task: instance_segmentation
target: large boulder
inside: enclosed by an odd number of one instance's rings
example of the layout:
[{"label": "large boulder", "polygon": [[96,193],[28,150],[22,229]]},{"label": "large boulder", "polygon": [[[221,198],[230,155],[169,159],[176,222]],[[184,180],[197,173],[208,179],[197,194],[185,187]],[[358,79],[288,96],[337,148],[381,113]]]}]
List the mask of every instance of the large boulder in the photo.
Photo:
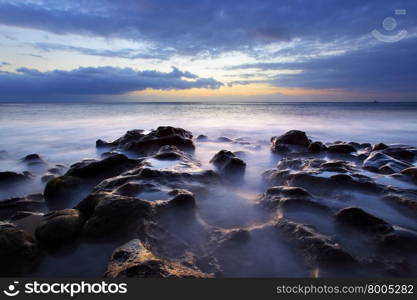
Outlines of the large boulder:
[{"label": "large boulder", "polygon": [[37,260],[41,254],[41,252],[35,240],[28,234],[24,231],[18,229],[14,224],[0,222],[0,276],[14,276],[28,271],[36,264]]},{"label": "large boulder", "polygon": [[276,229],[280,231],[288,240],[292,244],[300,250],[304,256],[307,263],[314,267],[338,267],[336,268],[344,267],[348,267],[356,265],[357,261],[337,243],[329,237],[316,232],[314,228],[310,226],[290,221],[282,217],[275,225]]},{"label": "large boulder", "polygon": [[376,151],[383,150],[389,147],[386,144],[382,143],[377,143],[379,144],[375,144],[372,148],[371,151]]},{"label": "large boulder", "polygon": [[85,190],[87,186],[85,181],[77,177],[69,176],[65,175],[54,178],[49,181],[45,187],[44,191],[44,195],[46,204],[49,208],[54,210],[59,209],[68,208],[75,201],[79,200],[86,193]]},{"label": "large boulder", "polygon": [[53,178],[49,180],[45,188],[44,193],[45,199],[47,204],[50,209],[60,209],[67,208],[84,198],[96,184],[105,179],[117,176],[124,172],[139,166],[140,161],[131,159],[121,154],[116,154],[101,160],[85,160],[72,165],[65,175]]},{"label": "large boulder", "polygon": [[38,154],[34,153],[35,154],[31,154],[27,155],[23,158],[20,160],[30,166],[39,165],[46,165],[46,163],[42,157]]},{"label": "large boulder", "polygon": [[402,161],[396,159],[385,154],[378,152],[372,152],[369,156],[363,163],[363,168],[364,168],[373,172],[388,174],[396,173],[400,172],[405,169],[411,167],[412,165]]},{"label": "large boulder", "polygon": [[116,154],[99,161],[97,160],[88,160],[77,163],[71,166],[65,175],[75,177],[86,179],[93,179],[96,181],[100,181],[106,178],[117,176],[127,170],[132,169],[138,166],[139,162],[136,160],[130,159],[122,154]]},{"label": "large boulder", "polygon": [[328,150],[326,145],[319,141],[315,141],[315,142],[310,143],[308,147],[308,151],[312,153],[319,153]]},{"label": "large boulder", "polygon": [[112,255],[105,274],[105,277],[114,278],[124,278],[128,277],[141,278],[209,278],[213,275],[201,272],[198,268],[187,266],[181,263],[168,260],[155,255],[144,247],[140,240],[134,239],[115,250]]},{"label": "large boulder", "polygon": [[389,247],[389,249],[396,251],[400,250],[405,252],[414,253],[417,247],[417,234],[413,231],[402,228],[396,228],[394,231],[389,233],[384,236],[382,241],[384,246]]},{"label": "large boulder", "polygon": [[301,220],[302,217],[311,214],[322,221],[322,217],[330,218],[332,215],[331,209],[317,201],[304,189],[299,187],[281,186],[275,186],[270,188],[260,197],[259,202],[267,207],[274,208],[279,207],[280,215],[292,220]]},{"label": "large boulder", "polygon": [[25,197],[12,198],[0,201],[0,220],[4,220],[8,219],[12,216],[19,211],[34,212],[42,212],[48,209],[47,208],[42,194],[32,194]]},{"label": "large boulder", "polygon": [[381,152],[392,157],[399,160],[411,163],[413,163],[416,157],[417,152],[415,148],[407,147],[397,147],[393,146],[385,149]]},{"label": "large boulder", "polygon": [[369,194],[379,194],[383,188],[371,179],[366,177],[356,176],[352,176],[345,174],[336,174],[329,177],[325,176],[320,176],[320,174],[314,174],[310,172],[303,172],[291,173],[284,171],[279,172],[274,172],[264,175],[271,178],[265,178],[271,182],[280,182],[279,186],[285,183],[291,186],[301,187],[307,190],[312,194],[326,196],[340,194],[344,191],[352,191],[361,192]]},{"label": "large boulder", "polygon": [[139,225],[149,216],[152,214],[152,203],[138,198],[128,197],[103,192],[101,193],[94,193],[89,196],[78,204],[75,208],[81,211],[88,219],[84,225],[83,230],[84,233],[92,237],[105,237],[117,232],[129,232],[129,228],[133,230]]},{"label": "large boulder", "polygon": [[208,136],[201,134],[198,136],[197,136],[196,140],[199,141],[207,141],[208,140]]},{"label": "large boulder", "polygon": [[260,198],[260,203],[269,206],[276,206],[289,199],[298,201],[302,199],[310,198],[311,196],[305,189],[297,187],[281,186],[273,186],[266,191]]},{"label": "large boulder", "polygon": [[393,231],[393,227],[385,221],[366,212],[360,208],[354,207],[350,207],[339,210],[336,214],[336,221],[341,224],[347,227],[363,233],[381,234],[385,234]]},{"label": "large boulder", "polygon": [[296,130],[291,130],[280,136],[271,138],[271,142],[273,143],[273,146],[279,144],[297,145],[302,146],[309,146],[310,142],[310,141],[307,137],[306,133],[302,131]]},{"label": "large boulder", "polygon": [[187,153],[178,149],[178,147],[171,145],[165,145],[160,148],[157,153],[153,156],[155,159],[162,160],[177,160],[188,161],[192,159],[190,154]]},{"label": "large boulder", "polygon": [[182,189],[176,189],[171,191],[170,190],[169,195],[173,197],[168,202],[170,206],[177,207],[181,209],[185,209],[189,208],[194,209],[196,206],[196,202],[194,194],[192,192]]},{"label": "large boulder", "polygon": [[342,144],[337,144],[329,145],[328,147],[328,151],[333,153],[344,154],[348,154],[356,151],[355,147],[349,144],[341,143]]},{"label": "large boulder", "polygon": [[227,176],[238,177],[243,176],[246,167],[246,163],[235,155],[235,154],[229,151],[225,150],[220,150],[210,161],[221,173]]},{"label": "large boulder", "polygon": [[266,194],[271,195],[277,195],[287,197],[299,197],[303,198],[312,196],[304,189],[299,187],[281,186],[275,186],[270,188],[269,188],[266,193]]},{"label": "large boulder", "polygon": [[29,172],[19,173],[14,172],[10,171],[6,171],[4,172],[0,172],[0,185],[6,185],[19,183],[30,179],[32,178],[32,176]]},{"label": "large boulder", "polygon": [[146,156],[155,154],[162,146],[169,145],[175,146],[184,151],[193,151],[195,147],[192,138],[192,133],[181,128],[176,128],[169,126],[164,127],[160,127],[148,133],[142,130],[133,130],[129,131],[122,137],[110,143],[99,140],[95,143],[97,147],[110,147],[135,152]]},{"label": "large boulder", "polygon": [[53,211],[44,215],[41,221],[38,225],[35,232],[36,239],[42,243],[52,246],[57,246],[63,243],[69,242],[73,240],[81,230],[84,223],[85,219],[81,212],[75,209],[63,209],[65,210]]},{"label": "large boulder", "polygon": [[410,167],[412,168],[408,168],[401,171],[401,174],[409,176],[417,185],[417,167]]}]

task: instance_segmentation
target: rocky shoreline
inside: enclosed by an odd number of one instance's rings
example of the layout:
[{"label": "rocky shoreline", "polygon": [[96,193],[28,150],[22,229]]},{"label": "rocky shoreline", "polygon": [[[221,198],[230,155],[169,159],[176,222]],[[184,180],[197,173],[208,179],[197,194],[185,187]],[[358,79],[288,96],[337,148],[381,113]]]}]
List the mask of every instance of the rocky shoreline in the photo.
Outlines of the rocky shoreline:
[{"label": "rocky shoreline", "polygon": [[[410,146],[343,142],[325,143],[311,140],[303,131],[293,130],[271,139],[271,150],[278,162],[275,168],[261,173],[264,192],[257,196],[252,205],[265,214],[265,218],[247,226],[231,228],[209,224],[201,212],[202,200],[217,187],[240,186],[248,163],[241,153],[228,151],[228,143],[247,143],[225,137],[215,140],[225,147],[211,158],[212,169],[205,169],[193,154],[198,144],[210,141],[209,137],[201,135],[196,138],[187,130],[166,126],[151,131],[131,130],[113,142],[98,140],[95,146],[102,151],[102,160],[84,160],[67,167],[63,165],[49,165],[39,154],[30,154],[21,160],[28,165],[42,165],[46,171],[41,178],[46,184],[43,194],[0,200],[0,276],[30,276],[51,256],[74,245],[109,242],[113,245],[103,276],[112,278],[121,277],[202,278],[256,276],[262,277],[297,276],[392,276],[400,277],[417,276],[417,149]],[[26,184],[35,178],[32,173],[0,172],[0,188]],[[380,206],[390,206],[404,221],[396,224],[370,213]],[[369,199],[373,206],[369,210],[353,205],[362,198]],[[375,179],[375,175],[405,183],[399,186]],[[295,262],[288,272],[296,271],[287,274],[284,265],[290,256]],[[269,264],[282,265],[282,274],[270,268]],[[165,162],[169,167],[154,167]],[[260,145],[251,144],[255,149]]]}]

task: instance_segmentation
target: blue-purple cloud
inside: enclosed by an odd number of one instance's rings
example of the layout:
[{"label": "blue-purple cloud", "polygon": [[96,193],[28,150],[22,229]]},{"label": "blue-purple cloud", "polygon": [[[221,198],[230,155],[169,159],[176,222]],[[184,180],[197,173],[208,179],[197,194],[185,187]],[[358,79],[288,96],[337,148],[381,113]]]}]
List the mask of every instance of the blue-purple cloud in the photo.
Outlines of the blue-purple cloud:
[{"label": "blue-purple cloud", "polygon": [[77,47],[68,45],[53,43],[38,42],[31,44],[35,48],[44,52],[57,51],[62,51],[73,52],[85,55],[97,56],[113,58],[122,58],[134,60],[135,59],[147,59],[166,60],[176,53],[171,49],[151,49],[141,50],[129,48],[124,48],[116,50],[102,49],[97,49],[85,47]]},{"label": "blue-purple cloud", "polygon": [[278,75],[266,82],[278,86],[314,89],[335,89],[379,91],[404,92],[413,92],[417,95],[416,81],[417,83],[417,73],[413,66],[417,66],[417,39],[408,39],[397,43],[389,44],[385,44],[356,51],[352,51],[346,54],[314,58],[294,62],[278,63],[259,63],[238,65],[233,67],[233,69],[253,69],[265,71],[299,70],[301,73],[295,73]]},{"label": "blue-purple cloud", "polygon": [[[150,45],[148,51],[129,48],[113,49],[96,49],[88,45],[76,46],[55,41],[29,43],[39,51],[65,51],[94,56],[132,59],[148,59],[169,60],[174,57],[210,57],[233,51],[242,52],[257,60],[256,64],[235,66],[234,69],[283,70],[300,70],[300,73],[262,76],[243,75],[229,82],[229,86],[263,82],[276,86],[315,89],[366,90],[371,91],[405,93],[415,92],[417,43],[417,0],[354,0],[346,1],[324,0],[230,0],[226,1],[214,0],[126,0],[122,1],[102,0],[81,0],[65,1],[39,0],[34,1],[16,0],[0,0],[0,24],[41,30],[61,35],[72,34],[90,37],[118,38]],[[35,94],[46,94],[50,93],[105,94],[122,94],[133,90],[146,88],[167,89],[180,89],[196,87],[218,88],[221,83],[211,78],[196,78],[184,81],[184,76],[167,79],[165,73],[158,73],[161,80],[151,79],[145,74],[128,69],[93,68],[102,75],[88,74],[93,84],[84,86],[80,76],[92,68],[80,68],[72,71],[52,71],[37,75],[26,72],[17,74],[3,72],[0,79],[10,81],[10,85],[25,86]],[[393,34],[403,28],[409,32],[408,37],[397,43],[383,43],[371,38],[372,29],[378,29],[385,34]],[[398,27],[392,32],[383,29],[381,23],[387,17],[395,17]],[[2,85],[9,96],[25,92]],[[395,15],[395,9],[406,9],[406,15]],[[276,51],[265,52],[267,46],[277,46]],[[75,88],[66,86],[65,81],[71,83],[74,79]],[[273,63],[269,61],[292,61],[289,63]],[[55,80],[59,84],[47,85]],[[214,66],[220,69],[224,66]]]},{"label": "blue-purple cloud", "polygon": [[302,38],[317,41],[330,41],[342,38],[352,38],[361,36],[373,29],[381,27],[381,23],[384,18],[393,14],[395,9],[400,8],[407,9],[407,18],[399,18],[399,25],[403,28],[415,28],[417,21],[417,2],[413,0],[370,0],[366,1],[358,0],[345,1],[323,0],[310,1],[300,0],[243,0],[215,1],[177,0],[173,1],[159,0],[134,0],[114,1],[110,0],[70,1],[64,3],[60,1],[15,1],[0,1],[0,24],[35,28],[59,34],[71,33],[75,34],[105,37],[115,37],[133,40],[144,40],[154,42],[163,48],[169,47],[186,54],[196,54],[201,52],[218,53],[223,51],[251,49],[252,47],[279,41],[288,41],[298,38]]},{"label": "blue-purple cloud", "polygon": [[23,99],[30,97],[49,97],[54,96],[58,97],[72,95],[119,95],[134,91],[138,91],[147,89],[168,90],[178,90],[196,88],[216,89],[222,86],[222,83],[211,78],[201,78],[189,72],[185,72],[175,68],[170,72],[165,73],[151,70],[149,71],[137,71],[127,68],[101,67],[91,68],[80,68],[69,71],[58,70],[43,72],[33,69],[22,68],[15,70],[19,73],[5,72],[0,72],[0,87],[1,93],[0,98],[4,100]]}]

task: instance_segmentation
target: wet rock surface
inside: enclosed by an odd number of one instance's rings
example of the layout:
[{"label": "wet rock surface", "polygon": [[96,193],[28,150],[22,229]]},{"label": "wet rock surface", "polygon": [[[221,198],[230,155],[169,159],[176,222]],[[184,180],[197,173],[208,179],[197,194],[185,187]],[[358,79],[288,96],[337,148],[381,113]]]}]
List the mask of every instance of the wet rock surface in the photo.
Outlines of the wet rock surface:
[{"label": "wet rock surface", "polygon": [[356,151],[355,147],[349,144],[344,144],[343,142],[342,144],[338,144],[330,145],[327,147],[328,151],[335,153],[348,154]]},{"label": "wet rock surface", "polygon": [[239,177],[243,176],[246,167],[246,163],[241,159],[236,156],[233,152],[225,150],[220,150],[210,161],[220,172],[226,176]]},{"label": "wet rock surface", "polygon": [[0,185],[6,185],[18,183],[24,181],[31,179],[32,175],[28,172],[20,173],[5,171],[7,172],[0,172]]},{"label": "wet rock surface", "polygon": [[96,147],[106,147],[135,152],[144,155],[151,155],[157,152],[161,146],[170,145],[175,146],[184,151],[193,151],[195,147],[192,138],[192,133],[181,128],[176,128],[168,126],[160,127],[148,133],[142,130],[134,130],[128,131],[125,135],[110,143],[100,140],[96,142]]},{"label": "wet rock surface", "polygon": [[307,137],[306,133],[301,131],[296,130],[292,130],[282,135],[277,137],[273,137],[271,140],[272,144],[272,152],[278,145],[283,144],[292,145],[307,146],[310,144],[310,140]]},{"label": "wet rock surface", "polygon": [[50,180],[47,184],[44,191],[44,195],[46,202],[47,206],[51,209],[59,209],[67,207],[68,204],[72,203],[75,199],[80,198],[80,194],[83,194],[83,189],[87,188],[87,184],[81,179],[77,177],[69,176],[64,175],[64,176],[57,177]]},{"label": "wet rock surface", "polygon": [[1,266],[0,273],[2,276],[19,275],[23,274],[33,268],[39,259],[42,253],[36,241],[28,234],[24,231],[17,228],[14,224],[0,222],[0,262]]},{"label": "wet rock surface", "polygon": [[350,208],[345,208],[336,213],[336,221],[354,229],[363,232],[368,232],[372,234],[380,234],[392,232],[393,230],[392,226],[383,220],[372,215],[359,208],[349,207]]},{"label": "wet rock surface", "polygon": [[405,169],[406,169],[412,166],[410,164],[396,159],[390,156],[380,152],[374,152],[364,161],[363,166],[364,168],[374,172],[380,173],[391,174],[400,172]]},{"label": "wet rock surface", "polygon": [[[392,276],[401,277],[417,275],[417,193],[416,148],[405,145],[375,144],[339,141],[330,143],[313,140],[303,131],[295,130],[272,137],[270,141],[255,141],[247,137],[210,139],[205,135],[197,136],[195,149],[192,132],[179,128],[164,126],[151,131],[133,130],[112,142],[96,141],[98,159],[83,160],[68,167],[50,163],[41,154],[30,154],[18,161],[31,172],[0,172],[0,185],[29,185],[36,181],[44,185],[43,193],[4,198],[0,203],[0,261],[4,276],[41,274],[48,265],[67,260],[67,264],[82,269],[76,262],[87,253],[95,266],[100,265],[101,272],[93,274],[112,278],[129,277],[179,278],[325,276]],[[197,156],[199,146],[210,149],[206,156]],[[262,160],[258,151],[265,151],[270,155]]]},{"label": "wet rock surface", "polygon": [[17,211],[36,212],[43,212],[47,210],[46,204],[42,194],[33,194],[25,197],[19,197],[11,198],[0,201],[0,221],[7,220],[14,215]]},{"label": "wet rock surface", "polygon": [[105,276],[112,278],[134,277],[141,278],[209,278],[213,276],[204,273],[195,268],[196,269],[191,268],[180,263],[167,260],[156,256],[144,247],[140,240],[134,239],[117,249],[116,249],[111,258]]},{"label": "wet rock surface", "polygon": [[65,209],[63,210],[50,212],[44,215],[41,221],[38,225],[35,232],[36,239],[43,244],[45,244],[54,247],[60,246],[62,244],[71,242],[81,230],[84,223],[84,217],[79,210],[71,209]]}]

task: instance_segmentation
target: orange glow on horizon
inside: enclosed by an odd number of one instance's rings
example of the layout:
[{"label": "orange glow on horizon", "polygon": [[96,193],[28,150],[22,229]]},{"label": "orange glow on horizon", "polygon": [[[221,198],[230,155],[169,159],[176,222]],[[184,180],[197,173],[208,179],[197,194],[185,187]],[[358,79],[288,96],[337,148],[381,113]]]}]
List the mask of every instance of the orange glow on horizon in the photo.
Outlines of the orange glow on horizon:
[{"label": "orange glow on horizon", "polygon": [[295,96],[298,95],[327,95],[332,94],[336,91],[326,90],[313,90],[307,89],[275,87],[267,84],[249,84],[247,85],[235,85],[231,87],[227,86],[224,86],[219,89],[214,90],[210,89],[200,89],[196,88],[184,90],[168,90],[168,91],[148,89],[141,91],[134,92],[133,95],[150,96],[168,96],[191,97],[203,97],[226,96],[248,96],[269,95],[278,94]]}]

